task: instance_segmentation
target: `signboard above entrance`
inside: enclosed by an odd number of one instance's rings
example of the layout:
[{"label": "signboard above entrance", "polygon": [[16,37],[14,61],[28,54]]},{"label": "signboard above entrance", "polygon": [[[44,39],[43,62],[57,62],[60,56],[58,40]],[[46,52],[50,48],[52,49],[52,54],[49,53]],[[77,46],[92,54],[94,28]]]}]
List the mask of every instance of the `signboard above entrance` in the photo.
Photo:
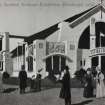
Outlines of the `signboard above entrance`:
[{"label": "signboard above entrance", "polygon": [[64,55],[65,51],[65,43],[61,42],[47,42],[47,46],[46,44],[47,50],[47,55],[54,53],[63,53]]},{"label": "signboard above entrance", "polygon": [[105,54],[105,47],[101,47],[94,49],[90,50],[91,54],[91,56],[103,54]]}]

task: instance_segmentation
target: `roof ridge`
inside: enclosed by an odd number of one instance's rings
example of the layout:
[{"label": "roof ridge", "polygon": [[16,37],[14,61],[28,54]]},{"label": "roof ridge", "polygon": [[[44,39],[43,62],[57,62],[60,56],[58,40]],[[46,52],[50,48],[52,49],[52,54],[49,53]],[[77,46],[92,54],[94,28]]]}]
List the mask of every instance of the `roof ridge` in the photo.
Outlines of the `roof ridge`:
[{"label": "roof ridge", "polygon": [[[49,36],[53,33],[57,31],[58,29],[58,25],[60,22],[57,23],[41,31],[31,35],[26,38],[25,41],[29,43],[32,43],[33,40],[40,39],[44,39]],[[84,14],[96,7],[98,5],[96,5],[94,6],[89,9],[85,11],[75,15],[67,19],[66,19],[62,21],[68,22],[69,22],[69,23],[73,21]]]}]

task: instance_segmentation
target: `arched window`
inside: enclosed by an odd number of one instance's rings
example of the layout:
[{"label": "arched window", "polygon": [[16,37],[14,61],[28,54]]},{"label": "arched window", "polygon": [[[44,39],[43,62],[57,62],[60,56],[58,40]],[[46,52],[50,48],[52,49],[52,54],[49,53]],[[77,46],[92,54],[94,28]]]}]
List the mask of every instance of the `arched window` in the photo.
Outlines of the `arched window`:
[{"label": "arched window", "polygon": [[28,56],[28,60],[27,58],[28,64],[28,71],[32,72],[33,70],[33,57],[32,56]]}]

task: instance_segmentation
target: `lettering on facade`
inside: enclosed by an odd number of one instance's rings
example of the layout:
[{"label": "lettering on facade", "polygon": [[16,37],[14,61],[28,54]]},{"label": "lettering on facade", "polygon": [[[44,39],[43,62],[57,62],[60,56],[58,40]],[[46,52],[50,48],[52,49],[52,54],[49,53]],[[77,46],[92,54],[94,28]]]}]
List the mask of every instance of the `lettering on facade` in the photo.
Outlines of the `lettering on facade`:
[{"label": "lettering on facade", "polygon": [[65,44],[61,42],[47,42],[47,47],[46,45],[47,49],[47,54],[56,53],[65,53]]},{"label": "lettering on facade", "polygon": [[105,54],[105,48],[103,46],[102,48],[99,48],[91,50],[90,49],[91,55],[104,54]]}]

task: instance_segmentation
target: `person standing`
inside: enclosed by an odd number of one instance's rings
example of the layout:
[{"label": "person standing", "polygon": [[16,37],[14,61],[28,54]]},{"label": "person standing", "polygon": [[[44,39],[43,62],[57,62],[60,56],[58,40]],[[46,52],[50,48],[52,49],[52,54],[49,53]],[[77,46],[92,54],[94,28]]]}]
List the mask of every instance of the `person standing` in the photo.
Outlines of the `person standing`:
[{"label": "person standing", "polygon": [[4,91],[3,90],[2,78],[2,73],[0,71],[0,92]]},{"label": "person standing", "polygon": [[62,83],[62,87],[61,88],[59,97],[65,100],[65,105],[71,105],[71,91],[70,78],[69,67],[67,66],[65,66],[65,68],[60,79],[61,83]]},{"label": "person standing", "polygon": [[37,84],[36,82],[37,87],[37,91],[41,91],[41,78],[42,76],[40,72],[44,69],[43,68],[39,69],[36,77]]},{"label": "person standing", "polygon": [[34,74],[31,79],[31,83],[30,90],[32,92],[34,92],[36,88],[34,87],[36,87],[35,80],[36,79]]},{"label": "person standing", "polygon": [[92,83],[93,79],[91,68],[89,68],[88,67],[87,72],[84,77],[85,82],[84,87],[84,89],[83,96],[87,98],[93,97],[93,81]]},{"label": "person standing", "polygon": [[22,69],[19,73],[19,82],[20,94],[21,94],[25,93],[25,89],[27,86],[27,74],[25,70],[25,68],[26,67],[22,66]]},{"label": "person standing", "polygon": [[96,98],[98,98],[105,97],[105,88],[104,79],[104,75],[101,71],[100,67],[98,65],[96,68],[97,73],[96,78]]}]

